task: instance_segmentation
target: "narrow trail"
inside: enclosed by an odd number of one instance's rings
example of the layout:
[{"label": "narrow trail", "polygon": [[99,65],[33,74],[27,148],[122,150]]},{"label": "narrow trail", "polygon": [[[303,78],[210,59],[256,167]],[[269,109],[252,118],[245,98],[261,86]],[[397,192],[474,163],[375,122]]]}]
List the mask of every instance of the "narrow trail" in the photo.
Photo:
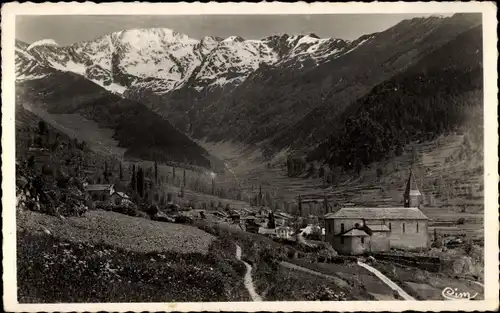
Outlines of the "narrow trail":
[{"label": "narrow trail", "polygon": [[255,290],[251,273],[252,269],[252,266],[246,262],[241,259],[241,257],[242,251],[240,246],[236,244],[236,258],[244,263],[247,269],[247,270],[244,277],[244,284],[250,295],[252,299],[252,301],[262,301],[261,297],[259,296]]},{"label": "narrow trail", "polygon": [[415,301],[415,299],[408,294],[401,288],[395,283],[379,271],[376,269],[362,262],[358,261],[358,265],[366,269],[372,273],[376,276],[383,282],[392,289],[398,292],[398,293],[404,300]]}]

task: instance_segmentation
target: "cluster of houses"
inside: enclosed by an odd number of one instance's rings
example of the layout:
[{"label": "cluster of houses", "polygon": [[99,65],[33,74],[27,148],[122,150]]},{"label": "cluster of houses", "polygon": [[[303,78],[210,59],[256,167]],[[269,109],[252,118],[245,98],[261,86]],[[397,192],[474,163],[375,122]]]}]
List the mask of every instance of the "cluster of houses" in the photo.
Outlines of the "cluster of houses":
[{"label": "cluster of houses", "polygon": [[[329,242],[336,251],[341,254],[354,255],[369,253],[386,252],[393,248],[405,250],[416,250],[427,249],[430,245],[428,229],[428,219],[421,210],[423,203],[423,197],[416,185],[414,175],[410,172],[403,195],[404,203],[402,207],[362,207],[350,206],[331,208],[328,213],[324,215],[320,222],[312,223],[300,231],[306,234],[308,229],[320,227],[323,240]],[[264,227],[263,223],[258,223],[265,220],[265,216],[246,217],[256,222],[250,229],[262,234],[276,236],[281,233],[278,227],[272,230]],[[277,217],[285,215],[290,217],[289,221],[294,217],[285,213],[275,213]],[[293,235],[292,229],[283,236],[287,238]],[[319,225],[324,224],[324,229]]]},{"label": "cluster of houses", "polygon": [[[400,207],[360,207],[350,206],[330,208],[328,213],[322,216],[321,220],[309,218],[305,220],[308,226],[299,230],[303,234],[311,233],[315,229],[321,229],[321,239],[330,243],[337,252],[342,254],[357,255],[369,252],[385,252],[393,248],[408,250],[426,249],[430,246],[428,231],[428,219],[421,210],[423,199],[422,195],[416,185],[414,177],[411,170],[403,196],[404,204]],[[297,217],[288,213],[279,211],[273,211],[265,207],[256,210],[248,208],[236,210],[217,211],[212,213],[215,217],[237,224],[245,231],[282,239],[291,239],[296,234],[293,227],[297,222]],[[116,191],[113,185],[100,185],[86,185],[85,188],[93,200],[118,204],[130,201],[129,197],[122,192]]]}]

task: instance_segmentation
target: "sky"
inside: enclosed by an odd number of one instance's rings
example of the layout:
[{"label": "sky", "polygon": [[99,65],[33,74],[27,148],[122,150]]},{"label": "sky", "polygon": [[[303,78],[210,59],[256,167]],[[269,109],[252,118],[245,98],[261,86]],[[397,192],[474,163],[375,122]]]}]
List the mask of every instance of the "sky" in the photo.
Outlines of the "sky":
[{"label": "sky", "polygon": [[340,38],[346,40],[354,40],[362,35],[382,31],[393,26],[402,20],[416,17],[432,15],[431,14],[353,14],[303,15],[172,15],[153,16],[127,15],[20,15],[16,16],[16,38],[23,41],[30,43],[43,39],[52,39],[62,46],[69,45],[80,41],[91,40],[102,35],[127,29],[140,28],[165,27],[187,35],[192,38],[199,39],[205,36],[218,36],[224,38],[231,36],[240,36],[246,39],[259,39],[276,34],[308,34],[313,33],[322,38],[329,37]]}]

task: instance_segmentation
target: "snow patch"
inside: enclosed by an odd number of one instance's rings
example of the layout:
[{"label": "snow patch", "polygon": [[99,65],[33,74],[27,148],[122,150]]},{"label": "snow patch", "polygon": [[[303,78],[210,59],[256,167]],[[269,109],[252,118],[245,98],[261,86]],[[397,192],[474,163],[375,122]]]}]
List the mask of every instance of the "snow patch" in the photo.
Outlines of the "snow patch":
[{"label": "snow patch", "polygon": [[123,94],[127,89],[127,87],[122,86],[114,82],[109,85],[104,85],[104,83],[98,80],[90,80],[93,82],[97,84],[107,90],[120,95],[124,95]]},{"label": "snow patch", "polygon": [[56,69],[59,70],[66,72],[72,72],[80,75],[85,76],[86,70],[86,68],[84,64],[73,62],[75,61],[69,60],[65,65],[55,62],[51,62],[51,66]]},{"label": "snow patch", "polygon": [[35,60],[35,58],[27,52],[17,47],[15,47],[15,52],[19,53],[20,54],[26,58],[30,60]]},{"label": "snow patch", "polygon": [[26,50],[28,51],[35,47],[40,46],[50,45],[51,46],[59,46],[54,40],[50,39],[44,39],[37,41],[31,44]]}]

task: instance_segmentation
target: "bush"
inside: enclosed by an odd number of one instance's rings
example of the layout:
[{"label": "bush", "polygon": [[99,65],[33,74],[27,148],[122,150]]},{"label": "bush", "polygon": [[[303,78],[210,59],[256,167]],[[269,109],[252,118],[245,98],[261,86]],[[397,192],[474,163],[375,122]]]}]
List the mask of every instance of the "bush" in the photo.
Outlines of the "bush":
[{"label": "bush", "polygon": [[465,222],[465,218],[462,217],[458,219],[456,223],[458,225],[463,225]]},{"label": "bush", "polygon": [[376,173],[378,178],[382,177],[383,173],[383,170],[381,168],[377,168]]},{"label": "bush", "polygon": [[308,293],[306,296],[308,301],[318,301],[316,300],[325,301],[346,301],[347,299],[345,292],[339,291],[335,291],[330,288],[326,286],[318,286],[315,291]]},{"label": "bush", "polygon": [[138,216],[138,210],[135,208],[126,206],[118,205],[120,206],[115,206],[110,209],[114,212],[125,214],[131,216]]}]

